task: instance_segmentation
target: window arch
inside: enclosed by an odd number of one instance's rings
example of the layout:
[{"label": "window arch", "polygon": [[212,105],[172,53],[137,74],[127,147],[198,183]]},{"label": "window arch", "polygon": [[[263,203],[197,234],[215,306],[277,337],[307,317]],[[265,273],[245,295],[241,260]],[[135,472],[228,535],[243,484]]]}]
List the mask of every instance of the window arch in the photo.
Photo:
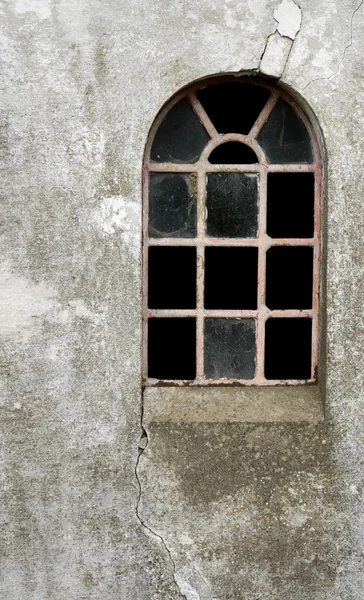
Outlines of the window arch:
[{"label": "window arch", "polygon": [[272,385],[314,383],[317,379],[321,189],[321,162],[317,141],[308,118],[287,93],[270,83],[252,78],[223,77],[206,81],[190,87],[176,96],[164,107],[152,126],[145,152],[143,205],[144,273],[144,358],[144,377],[147,385]]}]

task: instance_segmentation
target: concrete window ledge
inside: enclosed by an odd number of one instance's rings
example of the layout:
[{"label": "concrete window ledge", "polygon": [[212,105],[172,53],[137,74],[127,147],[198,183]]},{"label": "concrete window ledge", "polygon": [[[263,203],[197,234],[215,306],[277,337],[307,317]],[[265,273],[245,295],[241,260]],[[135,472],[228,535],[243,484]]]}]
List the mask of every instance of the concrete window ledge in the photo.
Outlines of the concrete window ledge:
[{"label": "concrete window ledge", "polygon": [[251,387],[227,388],[218,387],[200,388],[177,388],[165,387],[145,388],[144,393],[144,422],[149,423],[154,421],[163,422],[288,422],[317,422],[323,420],[324,413],[322,400],[318,384],[309,386]]}]

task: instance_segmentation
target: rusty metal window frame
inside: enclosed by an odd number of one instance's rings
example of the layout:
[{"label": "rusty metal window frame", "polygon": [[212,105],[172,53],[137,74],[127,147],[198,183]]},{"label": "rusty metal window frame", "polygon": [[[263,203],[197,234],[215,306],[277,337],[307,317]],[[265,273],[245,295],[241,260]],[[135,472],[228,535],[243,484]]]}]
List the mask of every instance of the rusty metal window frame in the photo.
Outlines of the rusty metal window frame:
[{"label": "rusty metal window frame", "polygon": [[[268,82],[241,77],[240,81],[262,86],[268,89],[271,94],[248,135],[231,133],[222,135],[218,133],[196,95],[197,90],[211,83],[237,81],[235,77],[216,77],[192,86],[173,97],[163,108],[153,123],[146,146],[143,173],[143,379],[145,386],[171,385],[176,386],[214,386],[218,385],[267,386],[312,384],[317,382],[318,349],[319,343],[319,299],[321,236],[321,203],[322,167],[319,146],[312,125],[305,113],[287,93]],[[204,308],[204,251],[206,246],[258,247],[258,299],[257,310],[209,310]],[[259,181],[258,206],[258,238],[209,238],[205,232],[206,182],[208,173],[257,173]],[[249,380],[237,379],[206,379],[204,375],[204,321],[206,317],[235,318],[254,318],[256,322],[256,370],[254,379]],[[193,238],[148,238],[149,173],[197,173],[197,236]],[[191,246],[197,248],[197,309],[148,309],[148,250],[150,246]],[[310,238],[270,238],[266,232],[267,210],[267,177],[269,173],[314,173],[314,236]],[[148,378],[148,319],[157,317],[196,317],[196,380],[161,380]],[[266,279],[266,253],[269,248],[279,246],[308,246],[313,248],[313,275],[312,310],[269,310],[265,303]],[[271,317],[282,318],[312,318],[311,371],[310,379],[267,380],[264,375],[265,329],[266,320]],[[193,109],[211,138],[196,163],[157,163],[150,160],[150,152],[156,132],[171,108],[184,97],[189,100]],[[258,134],[280,98],[289,104],[305,125],[310,139],[313,157],[313,163],[273,164],[268,163],[263,150],[257,141]],[[235,164],[211,164],[208,160],[210,153],[220,144],[233,141],[243,142],[257,154],[259,163],[243,165]]]}]

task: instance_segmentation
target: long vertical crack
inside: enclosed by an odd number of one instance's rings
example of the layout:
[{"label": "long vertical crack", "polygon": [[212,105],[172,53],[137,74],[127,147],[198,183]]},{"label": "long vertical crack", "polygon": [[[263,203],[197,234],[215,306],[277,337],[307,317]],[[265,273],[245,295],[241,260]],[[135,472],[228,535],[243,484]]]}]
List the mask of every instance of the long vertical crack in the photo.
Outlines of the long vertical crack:
[{"label": "long vertical crack", "polygon": [[142,527],[144,529],[150,534],[162,543],[162,545],[167,553],[172,567],[173,580],[178,592],[180,596],[186,600],[188,600],[186,596],[182,592],[178,584],[176,577],[176,565],[169,549],[163,537],[157,533],[148,525],[144,521],[139,512],[139,508],[142,496],[142,487],[138,472],[139,462],[142,455],[147,447],[149,442],[148,435],[143,423],[144,421],[144,401],[142,395],[141,418],[140,424],[142,432],[138,447],[138,454],[135,469],[135,475],[138,486],[138,493],[135,511],[136,516]]},{"label": "long vertical crack", "polygon": [[310,85],[316,81],[325,80],[330,80],[338,74],[343,63],[348,49],[352,46],[353,42],[353,26],[354,18],[356,14],[360,9],[364,2],[364,0],[360,0],[359,4],[357,6],[353,12],[351,17],[350,24],[350,32],[349,43],[345,47],[337,68],[335,72],[333,72],[330,76],[326,77],[320,77],[313,79],[308,82],[304,88],[304,90]]}]

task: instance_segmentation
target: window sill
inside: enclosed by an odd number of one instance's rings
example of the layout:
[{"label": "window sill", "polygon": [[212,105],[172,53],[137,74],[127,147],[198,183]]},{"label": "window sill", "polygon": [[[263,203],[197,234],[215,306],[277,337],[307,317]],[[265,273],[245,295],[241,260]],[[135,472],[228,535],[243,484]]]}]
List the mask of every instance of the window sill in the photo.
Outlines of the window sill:
[{"label": "window sill", "polygon": [[324,419],[323,403],[318,385],[300,386],[244,387],[235,388],[211,387],[192,388],[164,387],[144,388],[144,418],[146,423],[155,421],[162,422],[179,422],[183,423],[202,422],[318,422]]}]

